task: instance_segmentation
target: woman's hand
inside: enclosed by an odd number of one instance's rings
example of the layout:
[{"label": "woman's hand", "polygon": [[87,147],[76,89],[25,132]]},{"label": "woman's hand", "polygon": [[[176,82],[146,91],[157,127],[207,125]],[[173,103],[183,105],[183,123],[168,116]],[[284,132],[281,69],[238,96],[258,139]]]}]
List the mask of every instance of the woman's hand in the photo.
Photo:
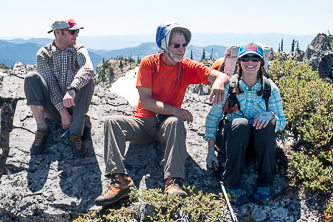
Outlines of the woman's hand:
[{"label": "woman's hand", "polygon": [[207,157],[206,161],[208,166],[211,168],[214,166],[212,165],[214,161],[218,166],[218,160],[214,152],[215,150],[215,148],[213,147],[209,147],[208,150]]},{"label": "woman's hand", "polygon": [[260,113],[255,116],[253,126],[254,127],[257,129],[265,128],[271,120],[275,119],[275,115],[271,112],[262,112],[264,113]]}]

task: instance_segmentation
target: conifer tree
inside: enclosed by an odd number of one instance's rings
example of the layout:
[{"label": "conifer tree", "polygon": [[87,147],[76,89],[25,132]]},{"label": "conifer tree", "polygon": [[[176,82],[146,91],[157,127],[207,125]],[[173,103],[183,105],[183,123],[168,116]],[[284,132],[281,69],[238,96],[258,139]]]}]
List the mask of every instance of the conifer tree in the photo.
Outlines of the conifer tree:
[{"label": "conifer tree", "polygon": [[280,52],[281,51],[280,44],[279,42],[278,52]]},{"label": "conifer tree", "polygon": [[281,41],[281,47],[280,45],[281,48],[280,49],[283,53],[283,37]]},{"label": "conifer tree", "polygon": [[291,46],[291,52],[294,52],[295,50],[295,40],[293,38]]},{"label": "conifer tree", "polygon": [[122,70],[122,69],[124,65],[123,64],[122,60],[121,58],[119,66],[121,70]]},{"label": "conifer tree", "polygon": [[212,49],[210,57],[210,61],[211,60],[213,59],[212,55],[213,57],[213,47]]},{"label": "conifer tree", "polygon": [[190,59],[194,60],[193,59],[193,53],[191,48]]},{"label": "conifer tree", "polygon": [[299,51],[299,42],[300,41],[296,40],[296,51]]},{"label": "conifer tree", "polygon": [[201,60],[202,62],[205,58],[205,49],[203,47],[203,51]]}]

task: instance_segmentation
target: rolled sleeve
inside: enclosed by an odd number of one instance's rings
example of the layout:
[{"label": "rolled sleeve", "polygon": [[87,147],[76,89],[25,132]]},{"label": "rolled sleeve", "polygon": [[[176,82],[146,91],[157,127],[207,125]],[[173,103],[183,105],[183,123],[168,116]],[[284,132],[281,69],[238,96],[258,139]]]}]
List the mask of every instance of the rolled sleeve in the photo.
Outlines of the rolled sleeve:
[{"label": "rolled sleeve", "polygon": [[206,118],[206,120],[205,127],[206,127],[204,139],[206,141],[210,141],[211,139],[215,139],[216,135],[216,134],[220,120],[221,120],[224,113],[222,109],[223,105],[223,103],[216,104],[214,103],[209,113]]},{"label": "rolled sleeve", "polygon": [[271,81],[272,90],[272,94],[270,99],[269,100],[269,104],[268,109],[273,112],[276,118],[276,121],[275,132],[284,130],[284,129],[286,125],[286,120],[285,115],[283,110],[283,106],[280,94],[278,89],[276,85],[272,82]]},{"label": "rolled sleeve", "polygon": [[205,127],[205,133],[204,140],[208,142],[209,141],[212,139],[215,139],[217,130],[219,125],[220,120],[221,121],[223,114],[224,116],[223,106],[228,96],[229,84],[225,85],[224,98],[223,102],[222,102],[218,104],[213,103],[212,107],[209,113],[206,118]]},{"label": "rolled sleeve", "polygon": [[85,86],[93,77],[94,75],[94,71],[92,63],[88,52],[86,48],[83,47],[79,49],[77,55],[77,61],[79,68],[71,84],[71,86],[72,86],[78,89],[78,90]]}]

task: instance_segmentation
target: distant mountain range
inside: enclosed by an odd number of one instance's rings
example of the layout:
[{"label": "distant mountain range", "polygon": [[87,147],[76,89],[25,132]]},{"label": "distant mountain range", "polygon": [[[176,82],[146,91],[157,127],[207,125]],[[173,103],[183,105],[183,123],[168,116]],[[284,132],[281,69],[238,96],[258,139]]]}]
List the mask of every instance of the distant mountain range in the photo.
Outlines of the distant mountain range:
[{"label": "distant mountain range", "polygon": [[[272,46],[276,52],[283,37],[284,51],[289,52],[292,39],[299,40],[300,49],[305,50],[314,37],[310,35],[295,36],[279,34],[243,34],[221,33],[215,33],[213,34],[193,34],[191,42],[187,49],[185,57],[190,58],[192,50],[193,59],[198,61],[202,58],[203,49],[205,49],[206,58],[211,56],[216,59],[224,55],[225,50],[228,46],[241,44],[252,41],[261,43],[265,45]],[[154,35],[127,35],[125,36],[79,36],[78,41],[88,48],[89,54],[91,58],[94,68],[105,59],[120,57],[131,57],[135,59],[143,57],[150,54],[154,54],[158,52],[158,48],[154,42]],[[4,63],[11,68],[17,62],[22,62],[25,64],[36,64],[36,53],[40,47],[48,43],[53,40],[49,38],[32,38],[27,40],[23,39],[0,40],[0,63]],[[216,43],[222,43],[218,46]]]},{"label": "distant mountain range", "polygon": [[[307,47],[311,42],[314,39],[315,35],[291,35],[274,33],[258,34],[246,34],[224,33],[193,33],[190,45],[194,45],[199,47],[203,47],[211,45],[217,45],[229,47],[230,46],[243,44],[249,42],[255,42],[270,46],[276,51],[277,51],[282,39],[283,39],[284,51],[286,52],[290,52],[292,40],[296,40],[299,42],[299,46],[301,50],[306,50]],[[87,47],[87,48],[99,50],[110,50],[121,49],[131,47],[135,47],[143,43],[148,42],[155,42],[155,34],[124,35],[102,36],[85,36],[83,30],[79,37],[78,41]]]},{"label": "distant mountain range", "polygon": [[[121,49],[106,51],[108,50],[94,50],[90,49],[90,51],[95,53],[105,58],[127,57],[131,57],[135,59],[138,57],[142,58],[147,55],[157,53],[159,50],[156,44],[157,43],[148,42],[150,43],[143,43],[136,47],[132,47]],[[185,57],[190,58],[191,56],[191,50],[192,52],[193,59],[198,61],[201,60],[202,55],[203,53],[203,49],[205,49],[205,55],[207,59],[212,53],[212,57],[216,59],[224,55],[224,53],[227,47],[214,45],[210,46],[202,47],[198,47],[193,45],[189,45],[186,50]]]},{"label": "distant mountain range", "polygon": [[[0,39],[0,63],[4,63],[11,68],[16,62],[21,62],[25,64],[36,64],[36,54],[39,49],[44,45],[53,40],[51,39],[32,39],[31,40],[16,39],[4,41]],[[94,68],[105,59],[121,57],[127,58],[131,57],[136,60],[139,58],[141,59],[145,56],[150,54],[154,54],[158,52],[158,48],[155,43],[142,43],[136,47],[132,47],[128,48],[113,50],[100,50],[88,49]],[[193,59],[198,61],[202,58],[203,49],[205,49],[205,54],[207,58],[213,53],[212,57],[216,59],[224,55],[226,48],[227,47],[214,45],[213,46],[201,47],[190,45],[187,49],[185,57],[191,58],[191,49],[192,51]]]},{"label": "distant mountain range", "polygon": [[[15,62],[21,62],[25,64],[36,64],[36,54],[39,49],[44,45],[53,40],[51,39],[31,39],[27,40],[19,39],[12,40],[0,40],[0,63],[3,63],[10,67],[14,66]],[[96,68],[97,64],[102,63],[103,57],[93,52],[89,52],[94,68]]]}]

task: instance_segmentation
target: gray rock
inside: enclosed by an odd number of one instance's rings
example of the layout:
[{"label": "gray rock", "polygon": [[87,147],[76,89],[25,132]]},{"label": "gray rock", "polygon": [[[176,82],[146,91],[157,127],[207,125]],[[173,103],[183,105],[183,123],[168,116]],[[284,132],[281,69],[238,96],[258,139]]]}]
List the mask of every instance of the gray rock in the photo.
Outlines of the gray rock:
[{"label": "gray rock", "polygon": [[332,79],[333,77],[333,49],[331,44],[333,40],[333,36],[320,33],[313,40],[305,52],[304,56],[303,61],[307,61],[311,65],[314,70],[318,70],[320,74],[324,77],[328,77]]},{"label": "gray rock", "polygon": [[[13,109],[12,116],[7,117],[13,122],[7,128],[1,125],[1,133],[8,132],[8,143],[3,143],[3,135],[2,135],[1,150],[7,146],[8,156],[0,168],[5,170],[0,179],[0,220],[7,221],[15,220],[24,221],[70,221],[79,213],[97,209],[93,202],[95,198],[109,189],[110,181],[103,176],[105,168],[104,157],[104,119],[111,115],[129,115],[135,112],[135,107],[130,106],[127,100],[98,85],[96,88],[88,114],[92,123],[91,138],[87,143],[87,156],[82,159],[74,159],[69,147],[61,136],[63,132],[59,122],[47,121],[53,132],[53,139],[49,142],[45,151],[39,155],[30,155],[29,149],[34,139],[34,133],[36,126],[32,113],[26,103],[23,93],[23,77],[16,75],[4,75],[1,84],[1,99],[6,98],[15,100],[17,104]],[[183,108],[188,109],[194,115],[194,121],[190,124],[185,123],[187,131],[187,147],[188,157],[186,163],[186,176],[184,184],[194,186],[204,192],[221,193],[221,188],[212,171],[206,167],[206,143],[203,139],[205,119],[211,107],[207,95],[192,94],[189,90],[184,100]],[[289,186],[282,171],[278,167],[273,187],[275,195],[270,203],[264,206],[259,206],[254,203],[249,203],[241,207],[235,206],[234,209],[240,221],[249,220],[254,213],[259,219],[266,215],[266,221],[286,221],[297,220],[306,215],[315,221],[319,219],[311,213],[312,209],[305,201],[303,205],[297,197],[289,196],[288,190]],[[163,146],[155,143],[141,145],[128,143],[126,155],[126,166],[136,186],[140,188],[163,188]],[[256,165],[253,163],[248,165],[244,171],[243,180],[244,187],[250,195],[256,186]],[[296,142],[291,135],[287,132],[278,136],[278,143],[280,148],[292,147]],[[148,206],[143,209],[147,212]],[[230,219],[229,214],[225,217]],[[0,112],[4,110],[3,105]]]},{"label": "gray rock", "polygon": [[142,203],[139,209],[138,216],[139,214],[139,221],[141,222],[146,221],[146,220],[148,216],[152,216],[153,215],[155,211],[155,207],[151,205],[148,203]]}]

